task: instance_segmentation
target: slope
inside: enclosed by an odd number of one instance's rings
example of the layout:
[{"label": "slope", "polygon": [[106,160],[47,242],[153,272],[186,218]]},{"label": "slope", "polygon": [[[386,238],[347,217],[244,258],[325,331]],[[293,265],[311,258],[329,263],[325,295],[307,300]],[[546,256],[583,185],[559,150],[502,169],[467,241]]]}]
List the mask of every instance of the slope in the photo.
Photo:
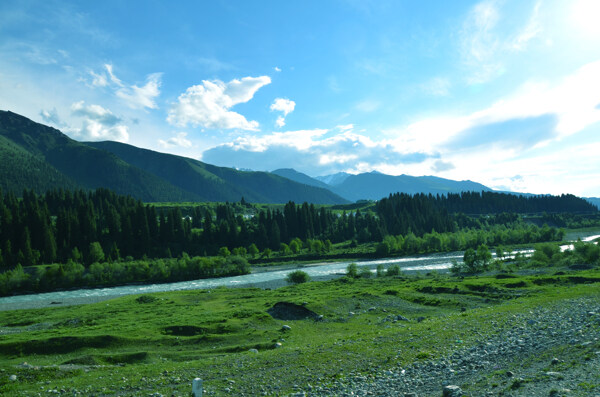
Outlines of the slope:
[{"label": "slope", "polygon": [[124,162],[111,153],[93,148],[73,140],[55,129],[35,122],[22,116],[6,111],[0,111],[0,133],[2,150],[0,152],[0,180],[5,181],[6,188],[19,194],[25,189],[34,189],[39,192],[52,188],[82,189],[86,190],[104,187],[121,194],[127,194],[146,201],[176,201],[197,199],[195,195],[184,191],[155,176]]},{"label": "slope", "polygon": [[286,168],[284,169],[278,169],[271,172],[273,174],[275,174],[302,184],[318,187],[330,190],[332,188],[326,183],[290,168]]},{"label": "slope", "polygon": [[348,202],[342,198],[326,189],[305,185],[271,173],[239,171],[231,168],[219,167],[196,160],[179,156],[157,152],[117,142],[106,141],[85,143],[91,147],[111,152],[127,163],[160,177],[174,185],[200,196],[205,201],[238,201],[243,197],[249,202],[283,203],[290,201],[303,202],[305,201],[318,204],[335,204]]}]

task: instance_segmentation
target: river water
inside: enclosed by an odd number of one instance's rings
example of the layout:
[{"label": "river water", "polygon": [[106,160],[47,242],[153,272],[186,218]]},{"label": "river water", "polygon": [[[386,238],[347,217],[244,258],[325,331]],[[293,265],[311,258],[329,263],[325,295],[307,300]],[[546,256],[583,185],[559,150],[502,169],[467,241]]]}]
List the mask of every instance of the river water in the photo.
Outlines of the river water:
[{"label": "river water", "polygon": [[[260,286],[271,285],[278,286],[283,284],[286,275],[296,269],[288,268],[283,270],[266,271],[231,277],[205,279],[170,283],[139,285],[131,285],[105,288],[83,289],[4,297],[0,298],[0,310],[6,310],[65,304],[88,303],[126,295],[182,290],[205,289],[220,287]],[[398,265],[402,271],[420,271],[445,270],[449,269],[453,261],[462,261],[463,252],[447,253],[363,261],[353,261],[359,266],[369,267],[373,272],[379,264],[386,266]],[[314,279],[324,279],[337,277],[343,275],[351,262],[335,262],[336,263],[302,265],[298,267],[307,273]],[[582,238],[582,241],[590,241],[600,236],[599,234]],[[534,250],[528,249],[513,252],[520,252],[529,256]],[[562,246],[563,250],[572,248],[572,244]]]}]

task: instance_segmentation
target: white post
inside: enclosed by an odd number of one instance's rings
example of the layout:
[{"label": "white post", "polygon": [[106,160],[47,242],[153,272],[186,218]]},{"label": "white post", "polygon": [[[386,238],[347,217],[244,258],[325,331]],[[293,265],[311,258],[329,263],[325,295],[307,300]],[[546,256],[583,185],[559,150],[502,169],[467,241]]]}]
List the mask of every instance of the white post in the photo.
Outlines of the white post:
[{"label": "white post", "polygon": [[193,397],[202,397],[203,392],[202,379],[200,378],[196,378],[193,380],[192,391]]}]

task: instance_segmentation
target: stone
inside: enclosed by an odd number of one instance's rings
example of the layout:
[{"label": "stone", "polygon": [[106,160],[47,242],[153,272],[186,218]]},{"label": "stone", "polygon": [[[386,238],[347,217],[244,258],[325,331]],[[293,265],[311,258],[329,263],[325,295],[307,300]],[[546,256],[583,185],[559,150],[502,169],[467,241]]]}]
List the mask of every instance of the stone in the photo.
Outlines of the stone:
[{"label": "stone", "polygon": [[560,360],[557,358],[553,358],[551,362],[551,365],[555,365],[559,364]]},{"label": "stone", "polygon": [[409,321],[409,319],[401,315],[397,315],[396,318],[397,321]]},{"label": "stone", "polygon": [[252,348],[250,349],[249,350],[250,353],[258,354],[260,352],[256,349],[254,348]]},{"label": "stone", "polygon": [[286,331],[290,331],[291,329],[292,328],[288,325],[283,325],[281,329],[281,330],[285,332]]},{"label": "stone", "polygon": [[507,377],[513,377],[514,375],[515,374],[511,371],[507,371],[506,374]]},{"label": "stone", "polygon": [[278,342],[277,341],[274,345],[274,348],[281,348],[283,346],[282,343]]},{"label": "stone", "polygon": [[460,387],[455,385],[448,385],[443,388],[442,397],[461,397],[463,393]]},{"label": "stone", "polygon": [[17,376],[13,374],[14,375],[10,375],[9,378],[10,381],[17,381]]}]

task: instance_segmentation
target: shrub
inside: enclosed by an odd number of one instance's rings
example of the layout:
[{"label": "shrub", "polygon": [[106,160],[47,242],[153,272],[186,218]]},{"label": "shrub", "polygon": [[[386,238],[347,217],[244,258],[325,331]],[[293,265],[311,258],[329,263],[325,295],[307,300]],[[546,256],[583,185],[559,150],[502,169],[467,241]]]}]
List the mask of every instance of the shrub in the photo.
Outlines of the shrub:
[{"label": "shrub", "polygon": [[351,278],[357,278],[358,276],[358,268],[356,264],[354,263],[352,263],[348,265],[346,269],[346,275]]},{"label": "shrub", "polygon": [[386,274],[388,276],[396,276],[400,275],[401,271],[399,265],[392,265],[387,269]]},{"label": "shrub", "polygon": [[305,272],[301,270],[297,270],[288,274],[285,279],[287,283],[292,284],[299,284],[307,282],[310,280],[310,276]]},{"label": "shrub", "polygon": [[359,277],[364,278],[369,278],[373,275],[372,274],[371,270],[367,267],[365,266],[366,267],[361,267],[359,273]]}]

